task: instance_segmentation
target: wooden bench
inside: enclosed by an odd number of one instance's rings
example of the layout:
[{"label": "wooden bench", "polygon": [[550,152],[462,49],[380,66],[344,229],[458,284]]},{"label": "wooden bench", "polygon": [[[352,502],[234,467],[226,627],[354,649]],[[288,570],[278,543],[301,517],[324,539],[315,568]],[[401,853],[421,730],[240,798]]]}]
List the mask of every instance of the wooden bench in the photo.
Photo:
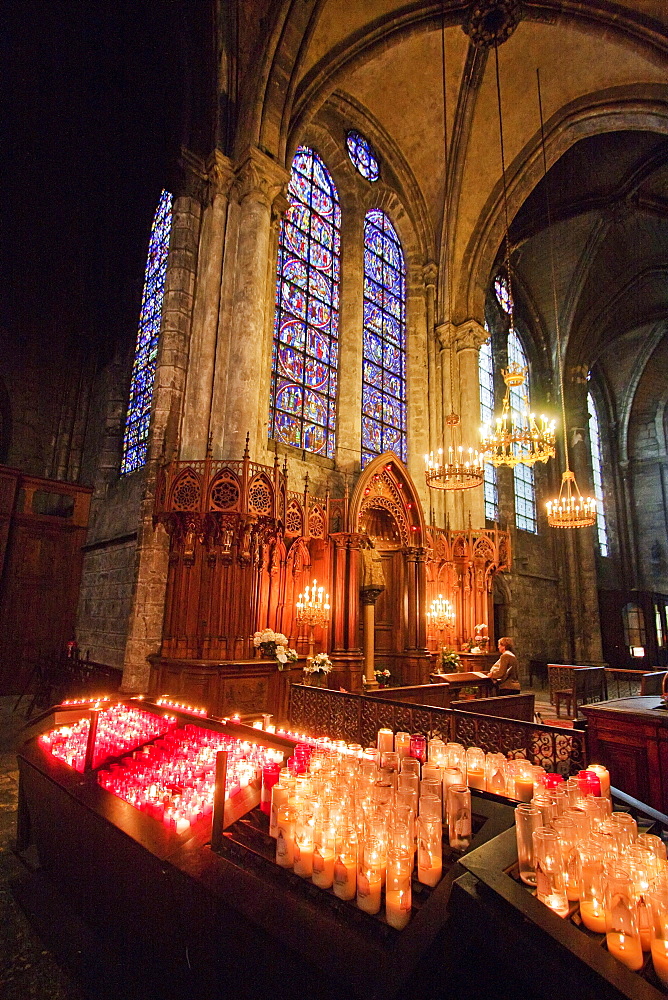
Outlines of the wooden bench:
[{"label": "wooden bench", "polygon": [[605,668],[592,666],[579,667],[574,665],[549,665],[547,666],[558,666],[560,670],[571,670],[571,682],[570,686],[558,687],[552,691],[557,717],[560,717],[562,702],[565,702],[567,718],[575,719],[578,715],[578,705],[607,700],[607,689]]}]

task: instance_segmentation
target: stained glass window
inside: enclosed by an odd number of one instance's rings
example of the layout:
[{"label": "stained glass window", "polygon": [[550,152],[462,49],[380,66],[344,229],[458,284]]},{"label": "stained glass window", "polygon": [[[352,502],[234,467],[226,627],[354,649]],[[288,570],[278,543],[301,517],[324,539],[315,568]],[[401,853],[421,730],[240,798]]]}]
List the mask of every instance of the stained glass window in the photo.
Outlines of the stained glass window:
[{"label": "stained glass window", "polygon": [[371,182],[378,180],[379,176],[379,163],[376,154],[368,140],[357,131],[352,130],[347,133],[346,142],[348,153],[351,161],[357,170],[363,177]]},{"label": "stained glass window", "polygon": [[495,279],[494,284],[495,295],[500,306],[506,313],[510,314],[511,310],[511,297],[510,286],[507,277],[500,273]]},{"label": "stained glass window", "polygon": [[301,145],[294,156],[288,190],[290,205],[281,224],[279,240],[275,324],[274,330],[270,418],[270,436],[289,445],[329,458],[334,458],[337,379],[341,216],[337,189],[324,163],[313,150]]},{"label": "stained glass window", "polygon": [[[537,534],[537,520],[535,490],[535,476],[533,467],[519,463],[513,468],[515,505],[515,519],[517,528]],[[523,367],[527,367],[526,356],[520,340],[514,329],[509,332],[508,339],[508,359],[509,363],[515,362]],[[512,417],[514,422],[519,420],[521,413],[522,396],[520,390],[524,389],[530,399],[530,387],[527,379],[525,386],[515,388],[511,387],[510,394],[510,404]]]},{"label": "stained glass window", "polygon": [[[494,406],[494,385],[491,337],[481,347],[479,353],[479,381],[481,422],[491,424],[493,420]],[[494,521],[498,520],[498,494],[496,469],[492,463],[486,462],[484,466],[484,484],[485,519]]]},{"label": "stained glass window", "polygon": [[172,194],[163,190],[154,218],[150,238],[138,332],[133,366],[120,473],[125,475],[143,466],[146,460],[151,406],[156,367],[172,215]]},{"label": "stained glass window", "polygon": [[404,257],[396,231],[386,214],[379,210],[372,210],[365,216],[364,231],[364,307],[362,402],[362,467],[379,454],[390,450],[406,462],[406,416],[405,287],[406,283]]},{"label": "stained glass window", "polygon": [[589,433],[591,453],[594,493],[597,503],[597,530],[600,554],[604,557],[608,555],[607,533],[602,480],[601,443],[599,424],[596,407],[592,394],[588,393],[587,397],[589,420]]}]

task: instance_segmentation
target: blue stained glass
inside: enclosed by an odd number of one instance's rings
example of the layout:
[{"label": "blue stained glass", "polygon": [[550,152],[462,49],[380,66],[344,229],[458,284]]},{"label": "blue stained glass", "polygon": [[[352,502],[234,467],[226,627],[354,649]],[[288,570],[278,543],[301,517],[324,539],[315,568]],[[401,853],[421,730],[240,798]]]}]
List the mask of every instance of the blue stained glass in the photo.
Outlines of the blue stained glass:
[{"label": "blue stained glass", "polygon": [[364,232],[364,302],[362,416],[362,466],[374,456],[390,450],[406,461],[405,312],[405,268],[403,254],[398,237],[387,215],[378,209],[366,214]]},{"label": "blue stained glass", "polygon": [[172,217],[172,196],[168,191],[162,191],[154,218],[150,236],[139,324],[133,365],[120,471],[123,476],[145,465],[148,447],[148,436],[153,389],[155,375]]},{"label": "blue stained glass", "polygon": [[[535,481],[533,468],[519,463],[513,468],[515,503],[515,518],[517,527],[536,534],[538,530],[535,496]],[[528,367],[526,355],[520,339],[515,330],[511,329],[508,335],[507,346],[509,363],[515,363],[524,368]],[[528,371],[525,385],[517,388],[511,387],[509,395],[511,413],[514,421],[520,421],[522,410],[522,391],[526,392],[527,399],[530,399],[530,389]]]},{"label": "blue stained glass", "polygon": [[506,313],[510,314],[512,310],[512,305],[510,285],[508,279],[505,275],[499,273],[494,282],[494,288],[496,297],[499,304]]},{"label": "blue stained glass", "polygon": [[357,170],[365,179],[371,182],[377,181],[379,177],[379,165],[378,158],[373,148],[367,139],[357,131],[352,130],[347,133],[346,144],[350,159]]},{"label": "blue stained glass", "polygon": [[[480,348],[479,355],[480,410],[482,423],[492,423],[494,410],[494,384],[491,340],[487,340]],[[489,462],[484,464],[484,492],[485,516],[487,520],[498,521],[498,493],[496,468]]]},{"label": "blue stained glass", "polygon": [[315,152],[307,147],[299,147],[294,157],[288,191],[290,204],[280,228],[277,275],[276,314],[272,360],[272,390],[270,404],[270,436],[289,444],[330,458],[334,458],[338,354],[338,317],[340,261],[340,209],[336,187],[325,165]]}]

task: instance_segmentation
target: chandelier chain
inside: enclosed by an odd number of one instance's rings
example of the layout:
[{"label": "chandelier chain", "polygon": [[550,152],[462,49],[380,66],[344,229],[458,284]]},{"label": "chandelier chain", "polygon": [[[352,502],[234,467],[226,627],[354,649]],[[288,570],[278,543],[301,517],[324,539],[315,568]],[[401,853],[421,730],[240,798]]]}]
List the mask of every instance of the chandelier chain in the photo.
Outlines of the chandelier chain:
[{"label": "chandelier chain", "polygon": [[505,231],[505,262],[508,285],[510,328],[514,331],[514,300],[512,292],[509,231],[508,205],[503,124],[498,48],[498,42],[494,44],[495,61],[495,69],[499,127],[500,149],[502,173],[503,196]]}]

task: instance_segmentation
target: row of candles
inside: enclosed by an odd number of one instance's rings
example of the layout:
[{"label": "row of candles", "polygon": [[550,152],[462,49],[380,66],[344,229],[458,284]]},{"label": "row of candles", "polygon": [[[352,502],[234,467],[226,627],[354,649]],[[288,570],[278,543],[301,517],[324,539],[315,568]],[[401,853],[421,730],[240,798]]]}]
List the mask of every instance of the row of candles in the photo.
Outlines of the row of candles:
[{"label": "row of candles", "polygon": [[663,984],[668,986],[668,866],[665,843],[656,835],[639,833],[635,819],[625,811],[613,811],[609,796],[592,794],[589,783],[579,776],[538,791],[530,803],[520,803],[515,810],[520,879],[535,888],[538,899],[564,918],[579,904],[579,920],[591,931],[605,933],[608,952],[636,972],[644,966],[644,953],[651,952],[654,970]]},{"label": "row of candles", "polygon": [[194,725],[189,724],[170,733],[98,774],[100,785],[180,834],[186,832],[192,824],[212,814],[216,781],[216,754],[223,750],[228,752],[225,797],[230,798],[254,781],[259,783],[264,767],[279,766],[284,756],[282,751],[270,749]]},{"label": "row of candles", "polygon": [[[108,759],[133,750],[174,728],[177,723],[176,717],[157,715],[142,709],[118,704],[99,710],[92,767],[96,767]],[[85,764],[90,725],[90,719],[86,716],[69,725],[61,726],[39,737],[39,743],[42,748],[78,771],[83,772]]]},{"label": "row of candles", "polygon": [[263,789],[273,780],[270,803],[264,791],[265,805],[270,815],[270,834],[276,838],[276,863],[325,889],[331,889],[341,900],[356,901],[358,907],[371,915],[380,913],[384,891],[384,912],[387,923],[401,931],[409,921],[412,907],[412,880],[416,861],[418,881],[433,888],[441,880],[443,865],[443,810],[445,805],[450,845],[461,851],[469,847],[471,832],[470,790],[463,784],[444,786],[440,767],[426,765],[421,769],[419,760],[406,757],[400,762],[374,748],[359,755],[299,743],[287,767],[264,776]]}]

